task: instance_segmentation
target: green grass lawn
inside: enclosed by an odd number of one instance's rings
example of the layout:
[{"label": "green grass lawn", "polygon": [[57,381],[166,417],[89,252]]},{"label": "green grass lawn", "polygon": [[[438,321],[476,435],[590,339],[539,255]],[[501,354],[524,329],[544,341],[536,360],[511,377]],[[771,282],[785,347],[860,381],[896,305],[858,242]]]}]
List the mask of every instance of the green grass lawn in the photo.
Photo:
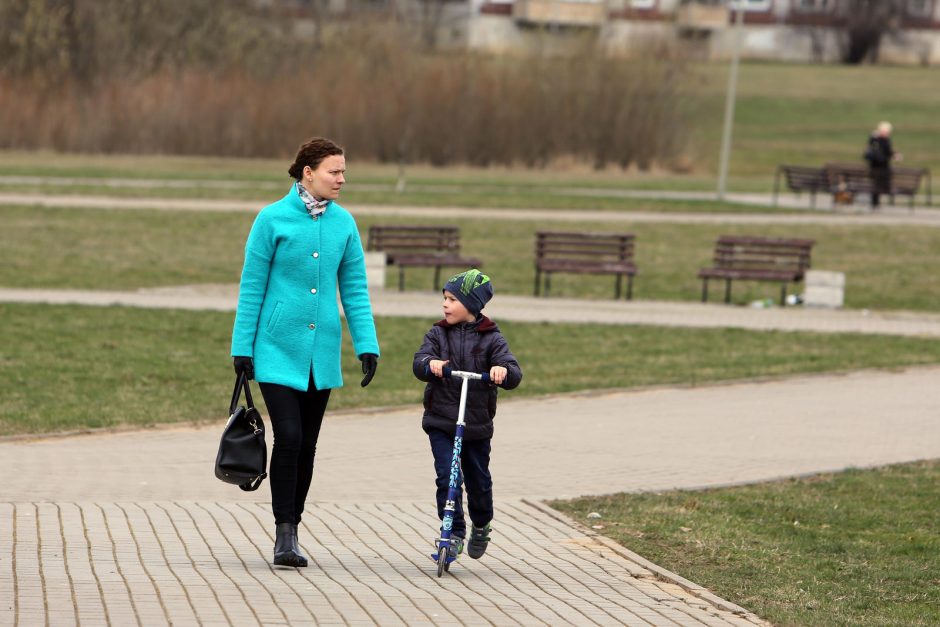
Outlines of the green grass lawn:
[{"label": "green grass lawn", "polygon": [[[0,434],[35,433],[125,425],[144,426],[160,422],[217,421],[226,416],[233,377],[229,352],[233,313],[100,307],[0,304],[0,379],[5,382],[0,414]],[[525,382],[510,398],[606,388],[616,389],[665,384],[695,385],[718,381],[827,372],[940,363],[940,340],[845,334],[758,332],[727,329],[685,329],[638,326],[501,322],[501,326],[525,372]],[[366,390],[357,386],[362,373],[346,337],[344,367],[347,386],[330,398],[333,409],[420,403],[422,386],[411,374],[412,357],[438,312],[432,311],[427,319],[379,317],[376,323],[383,352],[377,377]]]},{"label": "green grass lawn", "polygon": [[[740,66],[733,149],[729,169],[732,177],[730,187],[747,187],[746,182],[764,182],[764,190],[769,188],[775,166],[782,163],[818,165],[828,161],[860,161],[868,135],[880,120],[891,120],[895,126],[894,147],[905,155],[905,164],[930,167],[936,172],[940,166],[940,154],[936,149],[940,136],[940,118],[936,114],[940,99],[936,68],[872,66],[806,65],[748,62]],[[727,64],[703,64],[695,67],[701,82],[688,86],[692,97],[701,98],[693,144],[706,171],[717,171],[725,90],[727,83]]]},{"label": "green grass lawn", "polygon": [[[24,207],[0,207],[0,286],[103,289],[116,289],[200,283],[238,283],[243,245],[254,216],[246,213],[172,212],[138,210],[45,209]],[[759,226],[650,223],[622,224],[582,223],[577,228],[586,230],[634,232],[637,236],[636,260],[640,273],[635,282],[635,298],[694,302],[700,299],[699,267],[709,265],[715,238],[721,234],[757,234],[814,238],[817,242],[813,252],[813,267],[847,273],[846,307],[871,309],[937,311],[940,300],[940,285],[931,269],[940,265],[940,229],[898,226],[763,225]],[[563,230],[573,228],[565,222],[499,221],[474,219],[471,215],[456,212],[433,222],[460,225],[464,252],[482,258],[500,293],[531,294],[534,277],[534,232],[540,228]],[[553,277],[553,295],[611,299],[614,281],[609,277],[560,274]],[[779,286],[769,283],[741,282],[734,285],[735,303],[779,295]],[[357,220],[364,235],[371,224],[416,224],[429,222],[421,218],[363,216]],[[430,290],[431,270],[411,269],[406,274],[406,288]],[[388,285],[396,285],[396,270],[390,270]],[[711,299],[721,300],[719,285]]]},{"label": "green grass lawn", "polygon": [[[868,470],[856,470],[801,479],[714,490],[612,495],[551,504],[587,525],[603,525],[602,533],[659,565],[689,579],[779,625],[888,625],[923,626],[940,624],[940,537],[937,533],[936,513],[940,505],[940,460]],[[590,511],[602,514],[600,520],[585,518]]]}]

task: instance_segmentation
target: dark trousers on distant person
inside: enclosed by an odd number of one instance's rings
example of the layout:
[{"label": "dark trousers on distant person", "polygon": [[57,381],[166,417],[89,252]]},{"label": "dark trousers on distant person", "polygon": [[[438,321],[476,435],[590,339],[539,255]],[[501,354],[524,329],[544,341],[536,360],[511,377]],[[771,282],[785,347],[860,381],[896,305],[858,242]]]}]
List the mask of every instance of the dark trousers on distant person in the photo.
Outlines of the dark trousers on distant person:
[{"label": "dark trousers on distant person", "polygon": [[316,390],[312,375],[306,392],[276,384],[264,383],[259,384],[266,403],[274,437],[269,470],[273,513],[277,524],[286,523],[299,524],[311,482],[317,443],[323,418],[330,394],[330,389]]},{"label": "dark trousers on distant person", "polygon": [[[463,440],[461,453],[462,481],[466,490],[469,517],[475,526],[482,527],[493,519],[493,506],[492,479],[489,469],[491,446],[491,438],[480,440]],[[432,450],[436,475],[436,498],[439,518],[443,519],[446,501],[449,489],[450,473],[453,456],[454,437],[439,429],[431,429],[428,433]],[[455,501],[455,510],[452,530],[453,536],[466,538],[466,523],[464,515],[462,491],[459,491]]]},{"label": "dark trousers on distant person", "polygon": [[871,196],[871,204],[874,209],[880,206],[880,194],[891,194],[891,171],[890,167],[871,167],[870,172],[873,186]]}]

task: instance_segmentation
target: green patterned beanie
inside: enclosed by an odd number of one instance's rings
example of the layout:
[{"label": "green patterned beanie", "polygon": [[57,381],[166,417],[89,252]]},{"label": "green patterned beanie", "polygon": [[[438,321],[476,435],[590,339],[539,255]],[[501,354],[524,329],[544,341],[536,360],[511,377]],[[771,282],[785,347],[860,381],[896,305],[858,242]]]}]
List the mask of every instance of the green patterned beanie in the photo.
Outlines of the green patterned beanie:
[{"label": "green patterned beanie", "polygon": [[478,315],[488,301],[492,298],[494,291],[490,278],[477,269],[471,269],[451,277],[444,285],[443,290],[451,292],[474,316]]}]

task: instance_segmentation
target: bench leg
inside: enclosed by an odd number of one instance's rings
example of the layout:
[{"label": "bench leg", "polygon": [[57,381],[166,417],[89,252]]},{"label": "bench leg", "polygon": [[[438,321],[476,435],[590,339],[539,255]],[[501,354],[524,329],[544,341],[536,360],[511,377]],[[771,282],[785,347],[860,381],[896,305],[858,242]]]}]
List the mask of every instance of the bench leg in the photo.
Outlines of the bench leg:
[{"label": "bench leg", "polygon": [[441,267],[436,265],[435,269],[434,280],[432,287],[432,291],[437,290],[440,286],[440,273]]},{"label": "bench leg", "polygon": [[633,282],[633,276],[628,274],[627,283],[627,293],[626,300],[632,300]]},{"label": "bench leg", "polygon": [[780,305],[782,306],[786,306],[787,287],[787,283],[782,283],[781,288],[781,296]]},{"label": "bench leg", "polygon": [[708,278],[702,278],[702,295],[701,302],[707,302],[708,296]]},{"label": "bench leg", "polygon": [[725,294],[725,303],[729,305],[731,298],[731,283],[732,283],[731,279],[726,279]]},{"label": "bench leg", "polygon": [[404,289],[404,268],[403,266],[399,266],[399,291],[403,291]]},{"label": "bench leg", "polygon": [[622,274],[617,274],[616,282],[615,295],[615,300],[619,300],[621,294],[622,288]]},{"label": "bench leg", "polygon": [[534,296],[539,296],[540,294],[541,271],[536,267],[534,287]]},{"label": "bench leg", "polygon": [[779,167],[775,173],[774,181],[773,198],[773,207],[777,207],[778,197],[779,185],[781,173],[781,169]]}]

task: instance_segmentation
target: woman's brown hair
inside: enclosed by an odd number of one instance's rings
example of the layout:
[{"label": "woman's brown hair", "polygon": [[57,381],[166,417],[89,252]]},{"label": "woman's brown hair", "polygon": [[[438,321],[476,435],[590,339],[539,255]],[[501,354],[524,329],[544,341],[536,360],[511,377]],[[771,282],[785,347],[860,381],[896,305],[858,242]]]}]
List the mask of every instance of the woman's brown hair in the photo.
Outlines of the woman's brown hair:
[{"label": "woman's brown hair", "polygon": [[302,180],[302,175],[304,167],[309,166],[312,170],[316,170],[319,165],[326,157],[334,155],[344,155],[344,149],[333,141],[322,137],[315,137],[302,144],[299,149],[294,161],[289,168],[288,172],[291,177],[298,181]]}]

